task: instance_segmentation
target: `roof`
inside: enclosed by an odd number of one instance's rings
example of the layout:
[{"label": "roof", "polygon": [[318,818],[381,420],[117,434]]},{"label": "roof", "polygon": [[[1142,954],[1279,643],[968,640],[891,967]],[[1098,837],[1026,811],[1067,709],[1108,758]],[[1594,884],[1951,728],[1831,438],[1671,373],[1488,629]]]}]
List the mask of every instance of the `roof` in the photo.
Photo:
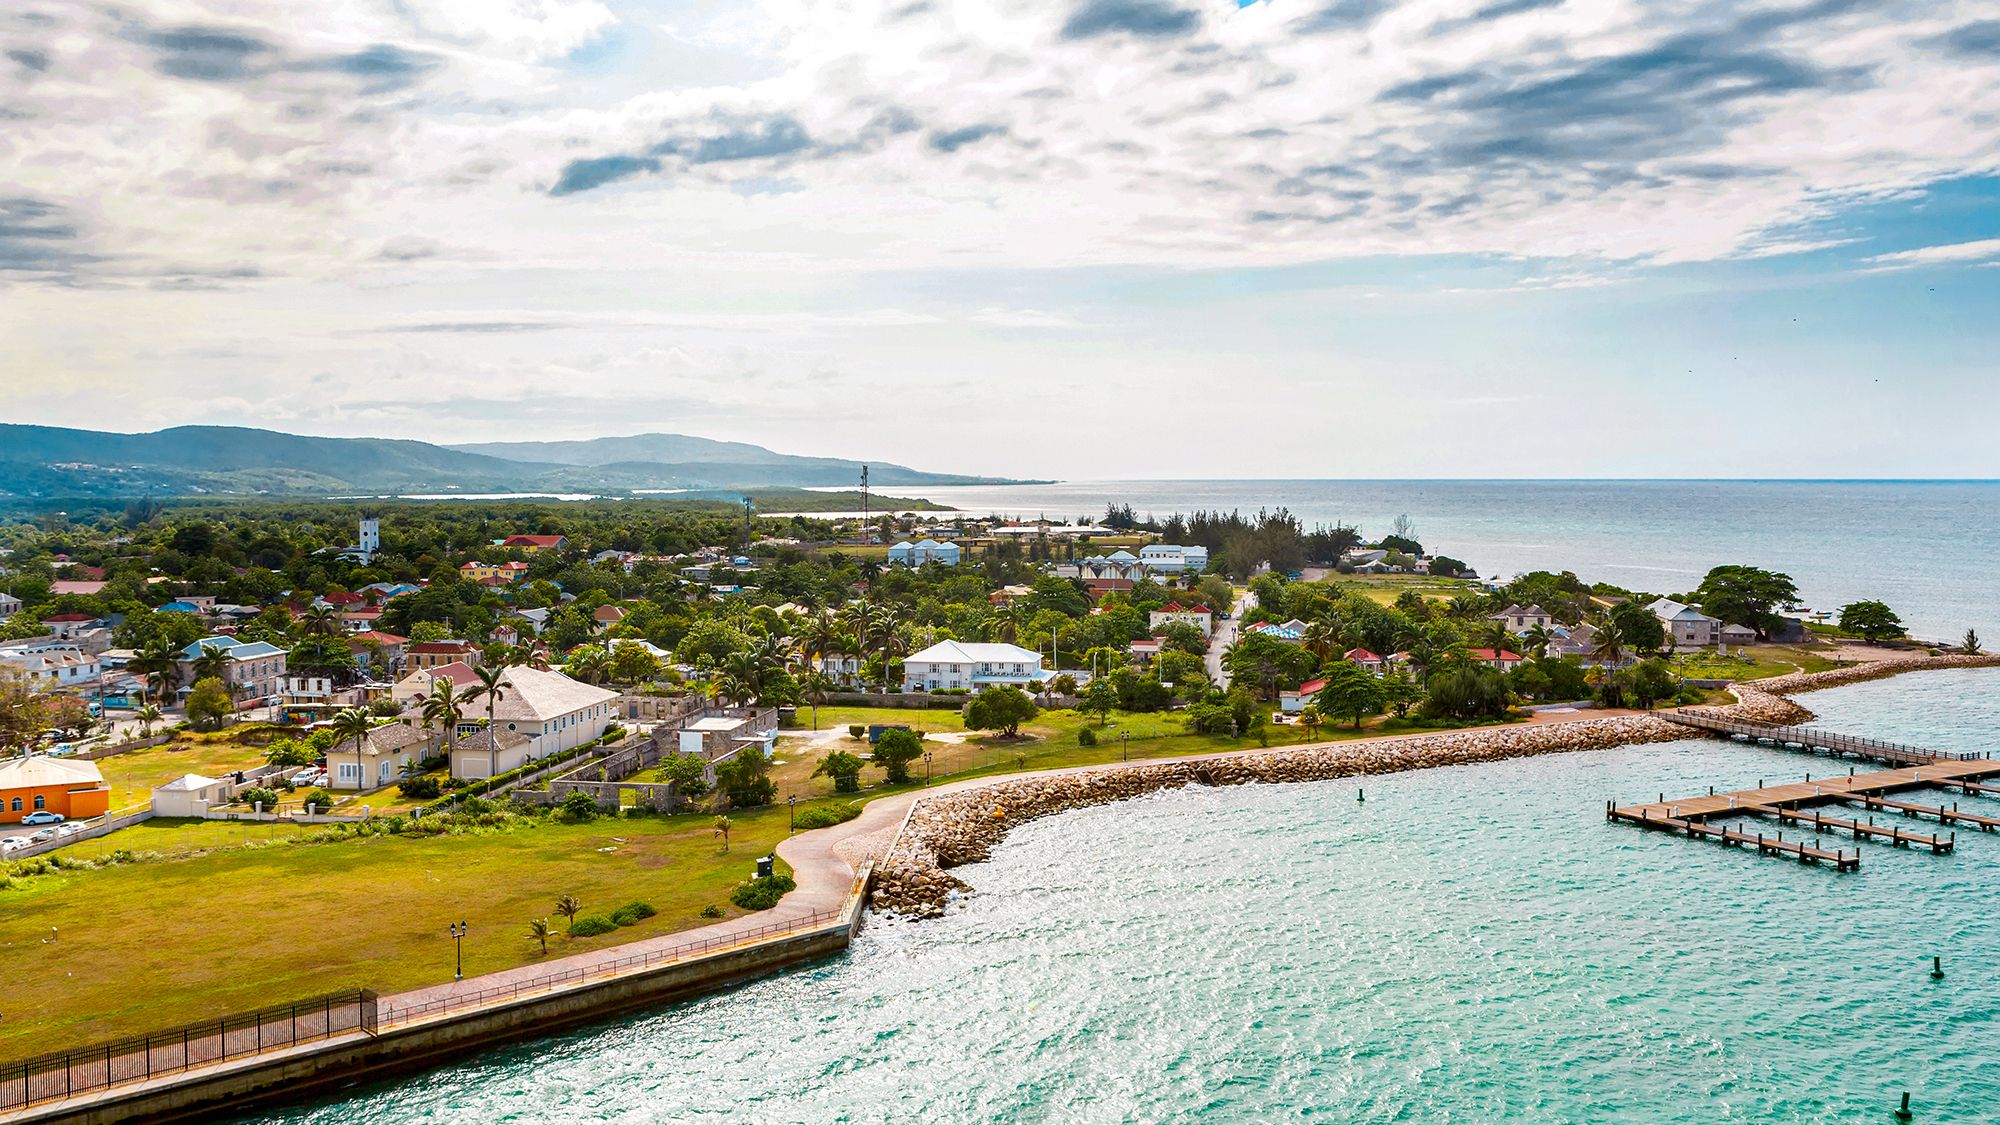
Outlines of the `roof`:
[{"label": "roof", "polygon": [[1717,619],[1704,614],[1690,606],[1661,597],[1647,607],[1648,611],[1665,620],[1694,623],[1699,622],[1715,622]]},{"label": "roof", "polygon": [[65,758],[55,758],[44,755],[35,755],[30,757],[10,759],[0,763],[0,789],[6,789],[48,786],[84,786],[105,784],[102,774],[95,762]]},{"label": "roof", "polygon": [[622,608],[614,605],[606,605],[600,607],[593,612],[593,619],[604,622],[615,622],[623,619],[625,612]]},{"label": "roof", "polygon": [[1125,562],[1127,563],[1139,561],[1138,557],[1125,550],[1120,549],[1107,556],[1108,560],[1114,562]]},{"label": "roof", "polygon": [[181,650],[181,658],[192,661],[200,657],[205,648],[221,649],[231,660],[249,660],[287,654],[288,650],[263,641],[247,642],[232,637],[210,636],[194,642]]},{"label": "roof", "polygon": [[193,773],[189,773],[165,784],[155,787],[154,792],[192,792],[204,790],[221,783],[218,779],[214,779]]},{"label": "roof", "polygon": [[1363,647],[1357,647],[1347,651],[1344,655],[1344,659],[1354,662],[1380,661],[1383,657]]},{"label": "roof", "polygon": [[389,753],[423,743],[429,738],[426,733],[413,726],[398,721],[371,729],[366,739],[367,749],[379,753]]},{"label": "roof", "polygon": [[1522,661],[1522,657],[1510,651],[1502,650],[1496,655],[1492,648],[1474,648],[1468,650],[1468,655],[1475,660],[1486,661]]},{"label": "roof", "polygon": [[523,665],[507,668],[503,678],[506,688],[493,712],[495,720],[515,720],[538,721],[570,713],[586,707],[616,699],[619,693],[579,682],[558,672],[537,670]]},{"label": "roof", "polygon": [[487,752],[491,749],[506,750],[532,741],[528,736],[501,728],[496,731],[483,728],[478,731],[459,737],[454,744],[454,751]]},{"label": "roof", "polygon": [[92,595],[102,592],[108,582],[101,580],[56,580],[51,583],[51,595],[73,594]]},{"label": "roof", "polygon": [[1171,602],[1154,612],[1166,614],[1171,613],[1184,613],[1202,615],[1212,615],[1212,611],[1205,606],[1184,606],[1177,602]]},{"label": "roof", "polygon": [[449,681],[455,686],[468,684],[477,680],[477,676],[471,666],[462,661],[455,661],[443,665],[427,669],[420,669],[413,672],[406,679],[422,676],[433,682],[440,679]]},{"label": "roof", "polygon": [[1296,693],[1302,696],[1316,694],[1326,686],[1326,679],[1315,679],[1301,684]]},{"label": "roof", "polygon": [[421,642],[411,646],[409,650],[410,654],[462,654],[472,651],[473,647],[469,641],[461,640],[442,640],[444,641]]},{"label": "roof", "polygon": [[510,536],[503,541],[503,545],[508,546],[519,544],[546,548],[557,546],[564,542],[564,537],[560,535],[538,535],[518,534]]},{"label": "roof", "polygon": [[943,663],[1026,663],[1038,669],[1042,658],[1038,652],[1007,643],[962,642],[948,639],[904,658],[905,665],[912,662]]},{"label": "roof", "polygon": [[383,631],[377,630],[370,630],[355,634],[349,638],[350,643],[366,641],[373,641],[381,645],[388,646],[405,644],[408,638]]},{"label": "roof", "polygon": [[97,620],[97,616],[89,613],[66,613],[47,616],[42,619],[43,624],[54,623],[64,623],[85,622]]}]

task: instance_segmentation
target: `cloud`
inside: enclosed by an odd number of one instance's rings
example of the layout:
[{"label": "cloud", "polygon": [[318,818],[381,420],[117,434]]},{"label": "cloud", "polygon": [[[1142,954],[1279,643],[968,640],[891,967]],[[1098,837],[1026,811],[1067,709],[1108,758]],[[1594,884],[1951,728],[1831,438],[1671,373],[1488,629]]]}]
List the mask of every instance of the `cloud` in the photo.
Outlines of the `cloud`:
[{"label": "cloud", "polygon": [[1064,39],[1080,40],[1121,33],[1152,39],[1180,38],[1193,33],[1201,24],[1200,12],[1159,0],[1082,0],[1062,24],[1061,34]]},{"label": "cloud", "polygon": [[2000,57],[2000,20],[1985,20],[1962,25],[1928,42],[1968,57]]},{"label": "cloud", "polygon": [[72,268],[91,259],[78,249],[80,234],[64,208],[50,201],[28,197],[0,198],[0,273],[44,273],[66,277]]},{"label": "cloud", "polygon": [[933,133],[928,139],[930,146],[938,151],[950,153],[987,138],[1006,135],[1009,131],[1007,126],[995,123],[983,123],[956,129]]},{"label": "cloud", "polygon": [[790,115],[779,114],[760,121],[727,124],[717,134],[697,138],[673,139],[661,142],[652,150],[659,155],[679,155],[692,165],[696,165],[787,156],[813,149],[815,142],[798,120]]},{"label": "cloud", "polygon": [[590,190],[644,173],[660,171],[660,160],[650,157],[623,155],[612,155],[601,157],[573,159],[564,165],[555,183],[549,190],[549,195],[562,196]]},{"label": "cloud", "polygon": [[1950,265],[1983,262],[2000,257],[2000,238],[1995,238],[1924,247],[1875,255],[1867,261],[1886,268],[1909,268],[1937,265]]},{"label": "cloud", "polygon": [[181,27],[143,33],[143,41],[155,50],[157,68],[164,74],[193,81],[218,82],[243,81],[262,73],[275,52],[271,44],[252,34],[225,29],[202,27]]},{"label": "cloud", "polygon": [[15,48],[4,52],[3,56],[25,70],[38,73],[49,71],[51,61],[48,52],[39,49]]},{"label": "cloud", "polygon": [[385,261],[408,262],[435,257],[440,253],[440,246],[436,240],[419,236],[400,236],[386,240],[376,254],[377,258]]}]

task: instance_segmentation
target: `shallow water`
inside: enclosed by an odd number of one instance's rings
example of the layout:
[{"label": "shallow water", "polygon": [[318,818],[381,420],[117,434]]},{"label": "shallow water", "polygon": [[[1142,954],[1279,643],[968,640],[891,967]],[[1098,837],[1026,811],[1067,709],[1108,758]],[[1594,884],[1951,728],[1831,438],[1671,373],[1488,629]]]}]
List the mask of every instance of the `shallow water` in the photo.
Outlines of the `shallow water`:
[{"label": "shallow water", "polygon": [[[872,921],[846,957],[691,1004],[489,1054],[467,1064],[279,1118],[306,1122],[527,1121],[987,1122],[1261,1121],[1885,1122],[1900,1090],[1912,1091],[1920,1121],[1993,1121],[2000,1098],[2000,995],[1987,973],[2000,951],[2000,836],[1961,832],[1953,857],[1863,843],[1863,870],[1849,875],[1604,822],[1602,805],[1831,770],[1823,758],[1704,740],[1317,784],[1188,790],[1030,823],[962,876],[978,890],[940,922]],[[1974,749],[2000,728],[2000,675],[1966,672],[1907,677],[1805,697],[1831,727]],[[1945,957],[1947,977],[1929,979],[1931,955]],[[2000,801],[1959,800],[2000,816]]]}]

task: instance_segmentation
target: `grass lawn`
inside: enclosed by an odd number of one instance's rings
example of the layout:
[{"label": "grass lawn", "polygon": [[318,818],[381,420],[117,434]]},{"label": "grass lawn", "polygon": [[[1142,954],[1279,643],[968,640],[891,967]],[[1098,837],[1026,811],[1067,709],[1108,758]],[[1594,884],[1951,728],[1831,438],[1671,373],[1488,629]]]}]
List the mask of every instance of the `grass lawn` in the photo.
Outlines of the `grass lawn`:
[{"label": "grass lawn", "polygon": [[[597,938],[552,940],[549,955],[622,943],[708,923],[698,912],[711,903],[736,916],[727,894],[787,832],[787,808],[777,806],[733,814],[732,849],[722,853],[708,814],[602,819],[578,826],[545,821],[511,831],[437,838],[385,836],[330,844],[231,848],[184,859],[61,872],[18,881],[0,893],[0,963],[7,965],[0,1058],[16,1058],[352,987],[397,991],[449,980],[453,967],[448,923],[466,919],[473,929],[464,949],[468,976],[540,961],[539,946],[525,936],[530,918],[553,917],[556,898],[572,893],[592,916],[641,899],[660,911],[654,918]],[[267,837],[271,827],[162,820],[116,835],[132,850],[235,843]]]},{"label": "grass lawn", "polygon": [[250,769],[264,764],[263,747],[215,739],[178,740],[155,747],[131,751],[99,759],[96,763],[112,790],[110,808],[114,811],[149,803],[152,789],[189,773],[216,778],[239,769]]},{"label": "grass lawn", "polygon": [[1429,601],[1447,600],[1458,595],[1474,591],[1475,584],[1471,580],[1442,578],[1435,578],[1425,575],[1335,575],[1327,581],[1353,590],[1382,605],[1391,605],[1405,592],[1414,591]]},{"label": "grass lawn", "polygon": [[1764,679],[1800,671],[1813,672],[1828,670],[1839,666],[1821,652],[1806,648],[1771,645],[1749,646],[1743,656],[1732,655],[1725,657],[1711,651],[1684,654],[1672,658],[1671,665],[1676,672],[1690,678],[1741,681]]}]

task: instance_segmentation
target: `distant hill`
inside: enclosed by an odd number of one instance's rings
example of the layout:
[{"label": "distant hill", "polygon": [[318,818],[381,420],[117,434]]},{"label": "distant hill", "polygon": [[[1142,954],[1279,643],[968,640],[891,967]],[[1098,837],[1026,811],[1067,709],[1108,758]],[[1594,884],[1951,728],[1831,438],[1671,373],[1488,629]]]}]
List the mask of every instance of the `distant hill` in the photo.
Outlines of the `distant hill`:
[{"label": "distant hill", "polygon": [[[750,445],[674,435],[645,435],[588,442],[501,443],[453,448],[408,440],[309,437],[253,428],[194,426],[131,434],[0,423],[0,496],[31,498],[222,494],[338,495],[343,493],[570,491],[819,487],[857,483],[861,463],[829,458],[793,457]],[[920,472],[903,466],[871,464],[871,483],[890,485],[968,483],[990,479]]]},{"label": "distant hill", "polygon": [[[450,446],[457,451],[526,461],[605,469],[620,478],[662,473],[691,481],[725,485],[772,485],[821,486],[857,483],[863,462],[849,459],[787,455],[756,445],[675,434],[653,433],[575,441],[474,443]],[[905,466],[872,461],[868,463],[872,485],[994,483],[996,479],[920,471]],[[640,485],[627,487],[670,487],[665,485]]]}]

